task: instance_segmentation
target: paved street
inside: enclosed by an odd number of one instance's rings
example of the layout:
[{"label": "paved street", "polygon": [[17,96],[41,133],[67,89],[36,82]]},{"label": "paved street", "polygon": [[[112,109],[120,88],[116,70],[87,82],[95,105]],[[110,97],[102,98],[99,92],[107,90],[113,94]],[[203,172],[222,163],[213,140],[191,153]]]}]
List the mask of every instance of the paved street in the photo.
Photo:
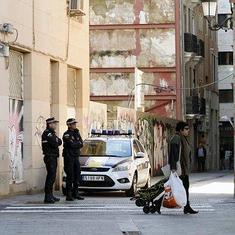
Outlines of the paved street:
[{"label": "paved street", "polygon": [[[235,202],[232,197],[233,187],[233,174],[226,172],[215,173],[193,174],[191,178],[192,185],[191,190],[191,198],[192,206],[201,212],[197,215],[184,215],[180,209],[175,210],[163,209],[161,215],[146,215],[127,198],[121,193],[96,193],[86,196],[86,201],[68,203],[63,200],[58,204],[54,205],[44,205],[42,202],[43,194],[34,195],[20,196],[0,200],[0,219],[1,235],[26,234],[77,234],[81,235],[86,234],[98,234],[102,235],[111,234],[122,234],[125,232],[131,234],[142,234],[146,235],[159,234],[201,234],[226,234],[231,235],[235,233]],[[156,178],[151,181],[159,180]]]}]

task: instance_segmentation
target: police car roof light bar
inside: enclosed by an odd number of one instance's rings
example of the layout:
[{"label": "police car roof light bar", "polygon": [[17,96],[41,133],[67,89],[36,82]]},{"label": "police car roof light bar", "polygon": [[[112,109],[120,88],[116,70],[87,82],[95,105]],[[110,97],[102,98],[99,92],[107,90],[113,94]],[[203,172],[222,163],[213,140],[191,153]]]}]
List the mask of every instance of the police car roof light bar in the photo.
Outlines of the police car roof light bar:
[{"label": "police car roof light bar", "polygon": [[127,136],[133,135],[133,133],[131,129],[127,131],[129,132],[125,133],[121,133],[120,130],[98,130],[92,129],[91,131],[91,135],[95,135],[99,136],[103,135],[110,136],[125,136],[129,135]]}]

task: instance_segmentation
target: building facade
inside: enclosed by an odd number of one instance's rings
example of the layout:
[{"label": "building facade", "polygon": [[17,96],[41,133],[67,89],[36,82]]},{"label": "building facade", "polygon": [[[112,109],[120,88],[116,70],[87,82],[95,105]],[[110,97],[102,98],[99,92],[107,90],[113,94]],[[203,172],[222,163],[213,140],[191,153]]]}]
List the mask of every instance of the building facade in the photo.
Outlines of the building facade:
[{"label": "building facade", "polygon": [[[233,74],[233,30],[227,30],[229,31],[222,30],[218,30],[218,57],[219,61],[218,70],[218,74],[220,82],[219,83],[219,91],[220,113],[220,145],[225,147],[227,151],[228,150],[233,150],[233,143],[234,139],[232,122],[234,118],[234,94],[233,85],[234,81]],[[231,8],[229,0],[218,0],[218,20],[221,22],[228,17],[231,13]]]},{"label": "building facade", "polygon": [[[133,102],[130,102],[135,86],[134,71],[135,67],[143,71],[143,78],[145,97],[145,111],[161,116],[187,120],[191,127],[191,141],[193,149],[197,148],[199,142],[203,142],[208,151],[207,169],[214,169],[218,167],[218,142],[219,138],[218,127],[219,116],[217,74],[217,40],[216,33],[209,30],[208,24],[203,16],[201,1],[197,0],[150,0],[124,0],[120,1],[96,0],[90,0],[90,74],[91,100],[127,107],[133,107]],[[193,170],[197,169],[197,161],[193,150]],[[207,85],[213,83],[212,87]]]},{"label": "building facade", "polygon": [[[145,98],[145,111],[153,113],[163,117],[182,118],[181,105],[181,92],[180,88],[181,84],[180,48],[180,1],[168,0],[161,1],[157,0],[146,1],[140,0],[124,0],[120,1],[98,0],[90,0],[90,74],[91,100],[103,102],[103,103],[134,108],[133,96],[135,88],[135,67],[143,71],[143,78]],[[161,87],[166,89],[157,89]]]},{"label": "building facade", "polygon": [[[216,32],[209,29],[207,21],[204,17],[201,2],[196,0],[187,0],[182,1],[181,12],[181,25],[183,41],[184,41],[182,57],[183,93],[183,98],[184,102],[183,109],[184,116],[191,127],[191,139],[192,149],[196,150],[200,142],[204,144],[207,150],[207,154],[206,167],[208,170],[213,169],[217,169],[219,165],[219,111],[218,88],[218,70],[217,39]],[[197,161],[195,153],[196,151],[193,151],[192,156],[193,166],[193,170],[197,170]]]},{"label": "building facade", "polygon": [[[87,134],[86,124],[89,101],[89,1],[81,1],[79,6],[71,6],[67,0],[60,1],[54,0],[49,1],[43,0],[5,0],[1,1],[0,14],[0,71],[1,75],[0,88],[0,174],[0,195],[41,190],[44,186],[45,172],[41,148],[41,135],[44,128],[46,118],[53,116],[61,122],[57,133],[61,136],[66,127],[65,122],[68,117],[76,116],[79,121],[79,126],[83,135]],[[62,164],[59,164],[59,176],[62,172]]]}]

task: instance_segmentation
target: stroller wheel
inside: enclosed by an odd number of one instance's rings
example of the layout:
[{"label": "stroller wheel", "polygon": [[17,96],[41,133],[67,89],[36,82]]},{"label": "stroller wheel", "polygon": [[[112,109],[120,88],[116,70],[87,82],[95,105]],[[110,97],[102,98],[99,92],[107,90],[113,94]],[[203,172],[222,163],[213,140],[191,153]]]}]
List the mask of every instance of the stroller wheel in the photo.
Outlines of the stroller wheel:
[{"label": "stroller wheel", "polygon": [[136,200],[136,203],[135,201],[136,206],[140,207],[144,207],[146,204],[144,200],[140,198]]},{"label": "stroller wheel", "polygon": [[156,212],[156,208],[154,206],[150,206],[150,210],[149,208],[150,212],[150,213],[154,214]]},{"label": "stroller wheel", "polygon": [[143,211],[145,214],[149,214],[150,210],[150,207],[146,205],[146,206],[143,207]]}]

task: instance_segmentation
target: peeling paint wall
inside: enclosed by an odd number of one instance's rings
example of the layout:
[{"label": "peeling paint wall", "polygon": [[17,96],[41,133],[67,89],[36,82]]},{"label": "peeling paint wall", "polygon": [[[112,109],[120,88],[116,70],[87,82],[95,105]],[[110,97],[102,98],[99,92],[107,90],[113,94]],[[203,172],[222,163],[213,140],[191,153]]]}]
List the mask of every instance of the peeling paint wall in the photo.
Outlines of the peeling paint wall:
[{"label": "peeling paint wall", "polygon": [[90,56],[91,68],[125,67],[135,67],[136,65],[139,67],[152,67],[161,66],[170,67],[175,66],[175,33],[174,29],[142,29],[137,31],[135,30],[128,30],[109,30],[105,31],[101,30],[95,30],[91,31],[90,36],[90,48],[91,54]]},{"label": "peeling paint wall", "polygon": [[91,25],[102,24],[128,24],[139,23],[144,24],[161,23],[165,23],[174,22],[175,17],[174,10],[174,0],[166,0],[162,1],[158,0],[137,0],[139,1],[131,0],[90,0],[90,19],[91,17],[90,23]]},{"label": "peeling paint wall", "polygon": [[[136,67],[145,69],[143,79],[145,83],[157,85],[167,85],[176,87],[176,46],[175,17],[175,0],[90,0],[90,65],[91,71],[90,78],[91,96],[96,97],[103,97],[103,103],[111,102],[111,100],[105,97],[112,96],[129,96],[134,86],[134,72],[124,70]],[[172,101],[167,98],[163,104],[155,99],[146,101],[146,108],[157,107],[152,109],[152,112],[156,112],[159,116],[175,117],[175,101],[172,106]],[[145,86],[145,94],[155,96],[156,94],[152,86]],[[114,101],[119,104],[128,104],[128,98],[126,100]],[[164,69],[166,72],[158,72],[159,69]],[[176,95],[174,91],[170,95]]]}]

